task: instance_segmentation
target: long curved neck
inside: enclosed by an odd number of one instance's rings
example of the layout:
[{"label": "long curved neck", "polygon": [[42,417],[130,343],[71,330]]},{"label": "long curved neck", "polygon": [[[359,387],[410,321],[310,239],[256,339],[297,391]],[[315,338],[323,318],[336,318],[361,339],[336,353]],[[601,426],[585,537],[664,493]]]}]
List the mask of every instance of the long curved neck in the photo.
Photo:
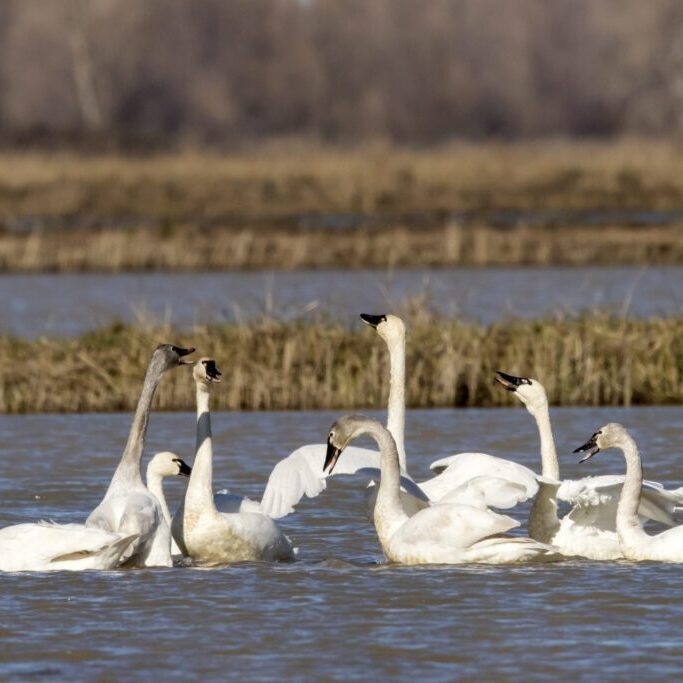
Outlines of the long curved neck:
[{"label": "long curved neck", "polygon": [[172,519],[165,497],[163,489],[163,477],[151,468],[148,467],[147,471],[146,482],[148,490],[155,496],[159,503],[162,511],[163,516],[170,527]]},{"label": "long curved neck", "polygon": [[381,475],[374,513],[374,520],[379,539],[383,543],[389,540],[395,529],[406,520],[407,516],[403,509],[400,496],[400,475],[399,454],[392,434],[377,423],[370,423],[367,432],[376,442],[380,450],[380,465]]},{"label": "long curved neck", "polygon": [[[528,525],[530,537],[541,542],[550,543],[560,527],[560,522],[557,511],[557,494],[558,486],[554,484],[539,482],[539,487],[530,511]],[[554,480],[559,480],[560,475],[559,466],[550,420],[548,402],[535,408],[533,414],[538,429],[540,440],[542,475]]]},{"label": "long curved neck", "polygon": [[111,481],[109,489],[120,483],[144,485],[141,478],[140,465],[153,398],[163,372],[150,365],[146,374],[142,391],[136,409],[126,445],[120,461]]},{"label": "long curved neck", "polygon": [[535,408],[533,415],[536,421],[540,439],[542,474],[543,476],[557,480],[560,478],[559,464],[550,420],[549,409],[547,402]]},{"label": "long curved neck", "polygon": [[622,449],[626,464],[626,475],[617,509],[616,524],[620,542],[626,545],[633,543],[638,543],[649,538],[642,528],[638,516],[638,510],[643,478],[641,461],[636,443],[630,436],[626,435],[618,445]]},{"label": "long curved neck", "polygon": [[401,335],[401,338],[393,340],[387,344],[390,356],[390,383],[387,418],[387,428],[393,437],[395,442],[398,455],[398,460],[401,472],[406,474],[406,456],[404,442],[405,420],[405,337]]},{"label": "long curved neck", "polygon": [[197,383],[196,399],[197,405],[196,453],[186,494],[186,502],[185,509],[196,507],[206,510],[215,509],[213,498],[212,469],[212,438],[209,407],[210,399],[210,393],[207,386]]}]

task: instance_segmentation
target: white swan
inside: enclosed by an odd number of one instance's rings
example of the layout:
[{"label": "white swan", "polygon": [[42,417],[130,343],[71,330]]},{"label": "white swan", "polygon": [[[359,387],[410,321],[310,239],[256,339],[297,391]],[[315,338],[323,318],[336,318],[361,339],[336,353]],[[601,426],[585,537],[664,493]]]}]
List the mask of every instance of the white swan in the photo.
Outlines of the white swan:
[{"label": "white swan", "polygon": [[[160,505],[163,516],[170,529],[173,520],[165,497],[163,487],[163,479],[170,476],[178,476],[189,477],[193,469],[174,453],[169,451],[163,451],[155,454],[149,462],[146,471],[146,484],[148,489],[157,499]],[[174,539],[171,539],[171,556],[182,554]]]},{"label": "white swan", "polygon": [[563,557],[552,547],[528,538],[501,536],[520,524],[515,520],[485,508],[457,503],[439,503],[420,510],[410,517],[404,510],[400,493],[400,473],[399,454],[394,440],[389,431],[374,419],[358,415],[350,415],[338,419],[332,426],[329,433],[325,469],[332,470],[349,441],[363,434],[369,434],[379,446],[381,456],[381,475],[373,519],[381,546],[388,561],[406,564],[513,563],[558,561]]},{"label": "white swan", "polygon": [[148,367],[126,446],[103,500],[87,519],[86,526],[125,534],[134,534],[138,537],[123,557],[132,564],[143,566],[172,566],[171,554],[170,530],[166,522],[159,502],[143,483],[140,470],[140,464],[153,396],[164,373],[171,368],[190,363],[181,359],[195,350],[161,343],[154,352]]},{"label": "white swan", "polygon": [[573,452],[589,451],[579,462],[584,462],[602,450],[615,447],[622,450],[626,463],[626,474],[619,499],[616,516],[616,527],[622,557],[632,560],[645,561],[683,562],[683,526],[677,526],[656,535],[650,535],[642,528],[639,518],[639,506],[641,502],[641,490],[643,483],[642,465],[636,443],[624,427],[617,423],[610,423],[601,428],[584,444]]},{"label": "white swan", "polygon": [[[374,328],[387,345],[390,357],[390,384],[387,417],[387,427],[394,438],[398,449],[401,477],[401,495],[406,513],[410,515],[447,495],[452,500],[459,490],[462,495],[468,482],[476,478],[478,494],[491,506],[505,509],[534,496],[538,489],[536,475],[528,468],[516,463],[483,453],[459,453],[432,463],[432,469],[438,470],[438,475],[417,484],[408,474],[404,442],[405,422],[405,325],[398,316],[361,314],[362,321]],[[326,488],[327,476],[323,470],[326,448],[325,444],[313,444],[299,448],[278,463],[271,473],[261,503],[261,509],[275,519],[290,513],[303,496],[315,497]],[[361,473],[374,480],[379,479],[379,454],[372,449],[349,447],[345,452],[345,458],[335,470],[334,475]],[[369,489],[368,506],[371,518],[376,494],[376,486]]]},{"label": "white swan", "polygon": [[117,567],[123,555],[137,538],[135,534],[114,533],[101,530],[88,528],[81,524],[58,524],[50,522],[18,524],[0,529],[0,571],[10,572],[25,571],[85,570],[90,569],[107,570]]},{"label": "white swan", "polygon": [[[601,560],[622,558],[616,531],[617,500],[625,477],[610,475],[560,481],[559,465],[550,420],[547,396],[544,387],[535,379],[517,377],[498,371],[496,380],[520,399],[536,422],[540,437],[542,474],[539,489],[530,512],[528,527],[531,538],[557,546],[564,554]],[[679,491],[666,491],[658,484],[646,481],[639,512],[644,519],[651,519],[669,525],[675,524],[672,517],[675,507],[683,503],[683,497]],[[569,513],[560,519],[557,512],[558,500],[569,503],[572,507]]]},{"label": "white swan", "polygon": [[209,406],[211,385],[220,381],[220,372],[212,359],[203,358],[195,364],[193,372],[196,385],[197,407],[197,450],[192,472],[186,492],[183,511],[176,514],[172,525],[174,538],[182,552],[200,564],[213,565],[252,560],[283,561],[293,560],[295,556],[291,543],[271,518],[260,512],[243,512],[223,513],[216,508],[212,487],[212,439]]}]

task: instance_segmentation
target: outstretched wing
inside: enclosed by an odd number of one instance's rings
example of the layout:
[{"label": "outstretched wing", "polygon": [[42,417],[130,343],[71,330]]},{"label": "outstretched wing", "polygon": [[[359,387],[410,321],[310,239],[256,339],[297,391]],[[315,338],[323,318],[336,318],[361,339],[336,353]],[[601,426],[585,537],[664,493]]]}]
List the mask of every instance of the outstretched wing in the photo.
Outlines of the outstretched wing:
[{"label": "outstretched wing", "polygon": [[[269,476],[261,503],[261,510],[270,517],[276,519],[292,513],[295,507],[304,496],[311,498],[319,495],[327,487],[327,476],[323,471],[323,467],[327,448],[326,444],[312,444],[298,448],[276,465]],[[368,449],[348,446],[338,461],[332,476],[351,474],[363,471],[370,477],[379,477],[379,452]]]},{"label": "outstretched wing", "polygon": [[[297,503],[305,496],[310,498],[318,496],[326,487],[328,475],[322,472],[327,448],[326,444],[312,444],[298,448],[276,465],[269,476],[261,503],[261,510],[272,518],[277,519],[292,513]],[[349,446],[344,451],[337,463],[332,476],[361,473],[370,478],[379,478],[379,452],[370,449]]]},{"label": "outstretched wing", "polygon": [[[618,503],[625,477],[617,475],[606,475],[574,480],[565,480],[559,488],[557,498],[573,505],[571,510],[567,516],[576,524],[596,527],[608,531],[616,531],[616,515]],[[642,519],[656,521],[669,526],[677,524],[673,517],[675,509],[683,504],[683,489],[667,490],[658,482],[644,481],[638,513]]]},{"label": "outstretched wing", "polygon": [[[433,462],[431,468],[441,472],[436,476],[418,485],[431,501],[439,501],[451,492],[458,489],[472,479],[482,477],[492,478],[488,487],[483,479],[479,481],[479,487],[486,499],[486,504],[496,507],[511,507],[511,505],[500,505],[501,500],[516,498],[518,503],[534,496],[539,488],[535,473],[528,468],[512,461],[482,453],[464,452]],[[514,486],[511,490],[502,485],[502,480]],[[517,493],[512,494],[513,488]]]}]

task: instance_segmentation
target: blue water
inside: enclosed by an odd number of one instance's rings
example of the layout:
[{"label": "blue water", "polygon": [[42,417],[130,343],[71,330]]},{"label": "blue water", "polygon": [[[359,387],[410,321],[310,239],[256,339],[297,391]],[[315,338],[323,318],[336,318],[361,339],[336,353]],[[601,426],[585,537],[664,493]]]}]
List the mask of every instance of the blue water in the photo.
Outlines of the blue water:
[{"label": "blue water", "polygon": [[530,317],[572,313],[595,308],[642,317],[683,313],[683,267],[612,268],[516,268],[377,271],[338,271],[175,273],[99,275],[88,274],[0,275],[0,332],[31,337],[46,335],[73,335],[115,320],[169,321],[179,326],[233,320],[243,321],[264,314],[286,319],[330,316],[347,325],[361,312],[398,312],[409,297],[416,297],[443,314],[488,323],[510,316]]},{"label": "blue water", "polygon": [[[299,561],[291,565],[248,564],[211,570],[184,568],[79,573],[0,575],[0,681],[300,680],[499,681],[571,680],[586,681],[660,680],[679,677],[683,653],[677,627],[682,618],[679,565],[576,562],[531,567],[391,567],[383,565],[374,530],[364,515],[364,479],[339,478],[318,499],[306,500],[280,524],[299,548]],[[0,416],[0,525],[49,517],[61,521],[81,521],[102,497],[124,443],[130,420],[128,415]],[[602,424],[617,419],[629,427],[641,446],[647,477],[678,487],[683,481],[683,412],[682,408],[555,409],[552,415],[564,477],[624,471],[618,451],[604,452],[582,466],[570,452]],[[322,439],[336,414],[326,412],[214,414],[216,484],[258,498],[273,463],[300,444]],[[407,424],[409,468],[417,480],[427,477],[430,460],[460,450],[482,450],[538,468],[538,442],[529,413],[521,409],[408,411]],[[195,417],[183,413],[152,415],[147,452],[171,448],[190,461]],[[181,499],[184,480],[170,480],[166,493],[173,506]],[[528,505],[515,512],[524,522]]]}]

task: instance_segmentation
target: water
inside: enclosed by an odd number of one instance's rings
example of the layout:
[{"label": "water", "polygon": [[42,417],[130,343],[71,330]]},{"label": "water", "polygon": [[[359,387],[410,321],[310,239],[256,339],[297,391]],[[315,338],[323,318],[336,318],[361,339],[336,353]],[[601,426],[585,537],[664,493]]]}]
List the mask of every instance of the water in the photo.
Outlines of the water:
[{"label": "water", "polygon": [[0,275],[0,332],[30,337],[45,335],[73,335],[117,319],[129,321],[149,317],[185,326],[197,323],[242,320],[264,313],[288,319],[325,313],[345,323],[357,319],[358,312],[382,312],[393,310],[409,296],[426,295],[432,306],[444,314],[489,323],[506,316],[542,316],[559,312],[570,313],[598,307],[642,317],[680,313],[683,309],[683,267],[632,268],[586,268],[519,268],[376,271],[344,271],[170,273],[99,275]]},{"label": "water", "polygon": [[[647,563],[576,561],[537,567],[384,567],[372,527],[363,515],[363,480],[335,479],[321,497],[303,502],[297,512],[281,522],[300,550],[299,561],[291,565],[248,564],[211,570],[183,568],[105,572],[0,575],[0,677],[3,681],[120,680],[294,680],[304,681],[397,680],[464,681],[595,680],[660,679],[679,675],[682,649],[675,625],[683,618],[679,566]],[[99,502],[125,440],[130,415],[85,415],[0,416],[2,475],[0,479],[0,525],[45,518],[79,521]],[[555,409],[552,413],[564,477],[623,471],[623,461],[617,451],[604,452],[580,467],[570,452],[603,423],[617,419],[629,426],[638,440],[645,459],[646,476],[679,486],[682,481],[683,409],[675,408]],[[322,412],[215,414],[215,483],[257,497],[275,461],[301,443],[321,440],[336,414]],[[523,408],[500,410],[452,410],[408,411],[407,423],[409,467],[418,480],[426,476],[430,460],[460,450],[477,448],[537,467],[538,451],[534,422]],[[147,452],[169,447],[186,457],[192,452],[194,420],[190,413],[152,415]],[[182,495],[184,480],[168,481],[167,495],[175,504]],[[524,520],[529,506],[516,513]]]}]

